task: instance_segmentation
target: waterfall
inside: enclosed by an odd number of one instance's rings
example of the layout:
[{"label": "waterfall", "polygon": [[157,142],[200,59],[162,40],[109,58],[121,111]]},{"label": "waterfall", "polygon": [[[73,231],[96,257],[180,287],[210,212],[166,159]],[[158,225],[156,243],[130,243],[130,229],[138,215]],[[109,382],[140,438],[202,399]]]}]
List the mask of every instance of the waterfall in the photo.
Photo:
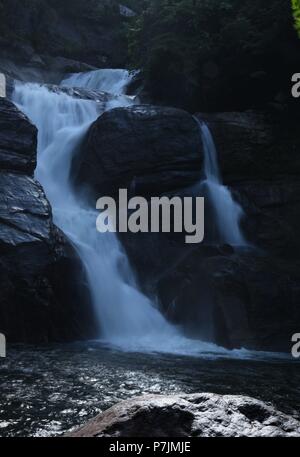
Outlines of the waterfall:
[{"label": "waterfall", "polygon": [[219,170],[216,147],[211,133],[207,125],[203,122],[201,122],[195,117],[200,130],[203,147],[204,157],[203,176],[200,183],[200,186],[212,210],[212,218],[217,230],[217,241],[220,243],[229,244],[235,246],[246,246],[247,242],[242,233],[240,227],[240,221],[243,215],[243,210],[239,204],[233,200],[230,190],[222,184],[221,175]]},{"label": "waterfall", "polygon": [[[102,105],[90,100],[75,99],[64,93],[53,92],[43,85],[31,83],[17,83],[12,97],[17,106],[26,114],[38,128],[38,152],[35,176],[41,183],[52,206],[54,222],[64,232],[76,249],[86,271],[92,298],[99,324],[99,334],[105,342],[125,350],[144,351],[154,351],[181,354],[207,355],[220,354],[244,355],[243,351],[229,351],[214,344],[189,339],[181,334],[180,329],[168,323],[159,311],[147,297],[139,291],[126,256],[115,234],[111,233],[100,234],[96,229],[96,220],[98,212],[79,197],[73,187],[70,174],[72,158],[78,149],[91,124],[102,112]],[[124,96],[125,86],[130,80],[129,73],[123,70],[99,70],[98,75],[92,75],[102,89],[107,87],[113,95],[121,94],[107,104],[106,109],[117,106],[126,106],[133,103],[133,98]],[[79,74],[71,76],[77,85],[84,86],[91,83],[91,74]],[[108,79],[111,74],[111,85]],[[65,84],[70,78],[61,83]]]},{"label": "waterfall", "polygon": [[[114,233],[98,234],[95,223],[98,213],[93,209],[85,206],[84,202],[79,200],[71,185],[70,174],[72,157],[91,124],[99,115],[99,105],[93,102],[75,99],[65,94],[59,94],[49,91],[46,87],[35,84],[23,84],[17,83],[13,97],[14,101],[28,116],[38,128],[38,158],[35,176],[42,184],[51,203],[55,223],[69,238],[79,253],[87,272],[92,296],[101,326],[101,334],[108,340],[123,336],[137,337],[149,333],[154,329],[158,330],[169,326],[163,317],[145,296],[138,291],[126,257]],[[119,105],[125,106],[123,97]]]},{"label": "waterfall", "polygon": [[72,74],[66,78],[61,82],[61,85],[72,87],[79,87],[97,91],[102,91],[117,95],[121,95],[125,93],[126,88],[131,81],[133,77],[137,74],[137,71],[128,72],[127,70],[121,69],[103,69],[82,73]]}]

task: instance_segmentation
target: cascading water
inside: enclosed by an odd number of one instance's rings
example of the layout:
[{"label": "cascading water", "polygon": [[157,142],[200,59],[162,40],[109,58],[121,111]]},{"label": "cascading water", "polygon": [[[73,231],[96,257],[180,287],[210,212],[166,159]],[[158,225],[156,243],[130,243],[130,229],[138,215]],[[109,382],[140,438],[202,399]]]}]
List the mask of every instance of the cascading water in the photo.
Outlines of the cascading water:
[{"label": "cascading water", "polygon": [[104,69],[100,70],[97,70],[84,73],[71,74],[71,75],[63,80],[61,84],[62,85],[70,87],[81,87],[87,89],[98,91],[102,91],[117,95],[121,95],[125,93],[126,88],[133,78],[137,73],[136,71],[129,72],[123,69]]},{"label": "cascading water", "polygon": [[[54,221],[68,237],[75,247],[85,267],[93,301],[98,317],[102,336],[105,341],[127,350],[169,352],[173,353],[205,355],[211,354],[244,356],[249,352],[243,350],[229,351],[210,343],[188,339],[180,333],[179,329],[169,324],[148,298],[139,291],[126,257],[114,233],[99,234],[96,230],[96,219],[99,214],[77,195],[72,186],[70,176],[72,157],[80,146],[82,140],[92,122],[101,114],[101,105],[89,100],[76,99],[64,93],[56,93],[41,85],[29,83],[15,85],[13,100],[28,116],[38,128],[38,149],[37,166],[35,176],[42,183],[53,210]],[[122,94],[107,104],[106,109],[117,106],[125,106],[133,103],[132,98],[124,96],[124,85],[128,84],[130,77],[126,70],[99,70],[97,74],[93,74],[94,80],[105,82],[96,87],[107,88],[113,95]],[[90,83],[90,74],[77,74],[64,81],[84,87]],[[221,185],[209,175],[209,165],[206,165],[207,179],[219,186]],[[211,137],[203,135],[207,142]]]},{"label": "cascading water", "polygon": [[[141,294],[135,286],[133,275],[116,237],[112,232],[100,236],[96,230],[95,223],[98,213],[94,210],[85,206],[77,197],[70,182],[70,173],[72,157],[92,122],[100,115],[99,106],[94,102],[75,99],[65,94],[57,94],[38,84],[17,84],[12,98],[38,127],[38,158],[35,176],[42,184],[51,203],[55,222],[69,238],[76,248],[86,268],[92,295],[101,325],[101,333],[108,340],[123,337],[135,338],[149,333],[154,329],[162,331],[169,326],[163,317],[145,296]],[[128,98],[125,104],[123,96],[118,106],[125,106],[133,102]],[[126,275],[126,280],[121,276],[120,270]],[[117,87],[113,78],[113,88]],[[80,76],[76,77],[80,82]]]},{"label": "cascading water", "polygon": [[221,175],[219,169],[217,157],[217,153],[213,138],[209,129],[205,123],[200,121],[195,117],[200,129],[204,154],[204,161],[203,176],[200,185],[208,201],[212,208],[213,216],[213,220],[216,226],[218,232],[217,237],[217,242],[228,244],[235,246],[246,246],[247,243],[240,229],[240,221],[243,215],[243,211],[240,205],[233,200],[230,190],[222,184]]}]

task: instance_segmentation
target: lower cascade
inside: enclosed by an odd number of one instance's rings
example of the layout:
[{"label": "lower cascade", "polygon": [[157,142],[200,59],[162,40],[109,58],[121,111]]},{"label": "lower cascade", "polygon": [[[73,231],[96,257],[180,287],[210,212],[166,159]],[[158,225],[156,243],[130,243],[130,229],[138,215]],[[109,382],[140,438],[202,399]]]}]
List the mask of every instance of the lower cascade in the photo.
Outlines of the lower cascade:
[{"label": "lower cascade", "polygon": [[[76,99],[64,93],[53,92],[43,85],[31,83],[16,83],[13,95],[13,100],[38,128],[38,155],[35,176],[41,183],[52,206],[54,222],[69,238],[77,251],[86,270],[92,298],[99,322],[99,333],[104,341],[126,350],[171,352],[189,354],[219,353],[242,354],[248,352],[243,350],[229,351],[214,344],[190,339],[181,334],[180,329],[168,323],[149,298],[140,292],[126,256],[115,234],[111,233],[99,234],[96,229],[97,211],[76,194],[71,182],[71,161],[90,126],[103,111],[103,107],[93,101]],[[130,82],[130,74],[124,70],[99,70],[91,74],[83,74],[73,75],[62,83],[108,90],[113,96],[113,101],[107,103],[105,109],[118,106],[123,107],[133,104],[132,98],[124,95],[126,85]],[[205,170],[208,187],[215,203],[216,192],[224,196],[222,204],[229,205],[235,212],[237,218],[231,218],[231,223],[238,225],[239,209],[229,198],[230,193],[221,185],[213,171],[217,169],[215,154],[208,155],[212,150],[212,140],[206,127],[201,126],[206,152]],[[226,221],[221,221],[223,212],[216,206],[216,213],[221,226],[226,230]],[[242,243],[242,236],[236,228],[234,241],[225,238],[227,242],[236,241],[236,245]]]}]

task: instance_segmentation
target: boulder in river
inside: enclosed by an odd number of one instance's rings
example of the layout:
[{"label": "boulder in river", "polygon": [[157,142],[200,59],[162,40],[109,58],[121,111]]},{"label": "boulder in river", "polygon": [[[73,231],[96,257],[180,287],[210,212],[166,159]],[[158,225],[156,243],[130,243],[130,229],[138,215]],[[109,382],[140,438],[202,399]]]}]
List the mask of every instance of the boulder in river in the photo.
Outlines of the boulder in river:
[{"label": "boulder in river", "polygon": [[277,410],[269,404],[253,398],[239,395],[221,395],[210,393],[201,393],[199,394],[155,395],[146,395],[123,401],[105,411],[79,429],[68,434],[73,437],[208,437],[300,437],[300,421]]}]

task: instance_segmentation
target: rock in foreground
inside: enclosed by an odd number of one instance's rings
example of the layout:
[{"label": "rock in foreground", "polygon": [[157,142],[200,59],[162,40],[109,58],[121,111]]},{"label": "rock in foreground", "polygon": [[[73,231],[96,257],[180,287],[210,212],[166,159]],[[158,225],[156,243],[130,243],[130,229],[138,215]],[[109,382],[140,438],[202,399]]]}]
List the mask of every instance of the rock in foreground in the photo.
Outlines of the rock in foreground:
[{"label": "rock in foreground", "polygon": [[172,396],[146,395],[121,402],[101,414],[80,429],[71,433],[73,437],[214,437],[300,437],[300,422],[290,416],[282,413],[266,403],[246,396],[222,395],[206,393],[188,395],[182,394]]}]

